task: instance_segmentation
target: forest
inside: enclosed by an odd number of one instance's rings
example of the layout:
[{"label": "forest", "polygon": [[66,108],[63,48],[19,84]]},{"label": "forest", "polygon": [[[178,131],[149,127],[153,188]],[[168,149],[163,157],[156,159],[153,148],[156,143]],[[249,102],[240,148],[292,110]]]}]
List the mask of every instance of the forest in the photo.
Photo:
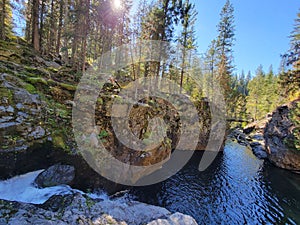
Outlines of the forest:
[{"label": "forest", "polygon": [[[271,66],[266,72],[259,64],[255,73],[241,71],[241,75],[236,73],[233,54],[235,42],[235,27],[234,8],[231,2],[227,0],[220,13],[220,20],[216,27],[219,35],[213,40],[205,53],[198,53],[197,48],[195,26],[197,15],[195,5],[188,0],[166,0],[152,1],[140,0],[136,11],[132,14],[133,1],[126,1],[116,0],[112,1],[104,0],[95,1],[91,0],[46,0],[12,1],[2,0],[0,6],[1,14],[0,39],[5,40],[13,40],[18,35],[34,47],[35,51],[41,55],[57,61],[70,69],[70,73],[75,83],[79,81],[82,74],[91,65],[104,53],[124,44],[131,43],[137,43],[141,40],[152,40],[165,41],[183,46],[184,50],[181,54],[181,62],[172,66],[172,61],[161,63],[140,63],[126,68],[118,72],[118,76],[129,77],[133,80],[141,77],[154,76],[164,76],[174,80],[191,95],[197,97],[203,97],[202,90],[194,90],[193,82],[189,73],[199,73],[195,76],[203,76],[206,80],[215,79],[219,82],[223,90],[227,105],[227,114],[228,119],[247,122],[264,118],[269,113],[282,103],[299,98],[299,59],[300,49],[299,45],[300,37],[300,13],[296,16],[294,28],[290,35],[290,47],[282,56],[282,61],[280,70],[276,72]],[[198,61],[196,66],[192,61]]]},{"label": "forest", "polygon": [[[202,53],[198,43],[201,32],[197,26],[200,17],[198,11],[200,2],[188,0],[0,0],[0,224],[220,224],[299,224],[300,154],[300,8],[295,16],[290,33],[286,33],[288,48],[277,57],[281,60],[279,69],[272,65],[264,69],[262,56],[257,51],[258,64],[255,71],[247,71],[237,66],[235,50],[238,40],[237,11],[233,0],[215,1],[221,8],[215,27],[216,34]],[[248,2],[255,7],[262,3],[257,0]],[[282,10],[279,3],[275,8]]]}]

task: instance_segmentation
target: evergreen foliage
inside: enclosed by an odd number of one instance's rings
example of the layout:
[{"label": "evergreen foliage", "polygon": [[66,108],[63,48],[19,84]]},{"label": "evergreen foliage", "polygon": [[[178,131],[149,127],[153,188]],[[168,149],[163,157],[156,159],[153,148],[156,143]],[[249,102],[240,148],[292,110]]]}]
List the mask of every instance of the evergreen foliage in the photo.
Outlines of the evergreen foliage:
[{"label": "evergreen foliage", "polygon": [[[116,72],[117,77],[130,77],[130,80],[135,80],[141,77],[154,76],[166,77],[174,81],[188,94],[195,98],[203,98],[203,93],[210,94],[214,91],[211,87],[214,80],[219,82],[223,90],[227,105],[227,116],[229,120],[246,121],[257,120],[265,117],[267,113],[272,112],[279,104],[300,97],[300,13],[298,13],[293,31],[290,36],[290,50],[282,56],[283,62],[279,75],[275,73],[271,67],[266,73],[260,65],[253,76],[249,73],[235,74],[234,66],[233,50],[235,39],[235,21],[233,4],[227,0],[220,13],[220,20],[217,26],[217,35],[202,58],[197,52],[195,25],[197,14],[195,4],[188,0],[140,0],[138,8],[134,16],[131,16],[132,0],[120,0],[120,5],[116,6],[113,0],[25,0],[16,1],[0,0],[0,40],[10,39],[17,25],[13,23],[16,17],[25,21],[24,37],[26,41],[34,47],[37,53],[70,68],[74,77],[74,82],[78,82],[81,74],[104,53],[114,49],[123,44],[131,42],[137,44],[141,40],[152,40],[167,41],[185,47],[176,54],[169,52],[169,59],[159,62],[145,62],[141,61]],[[192,78],[197,76],[205,78],[200,90]],[[16,6],[20,9],[18,13],[13,16]],[[159,55],[163,58],[162,51]],[[118,55],[117,60],[122,58]],[[20,13],[24,14],[22,19]]]}]

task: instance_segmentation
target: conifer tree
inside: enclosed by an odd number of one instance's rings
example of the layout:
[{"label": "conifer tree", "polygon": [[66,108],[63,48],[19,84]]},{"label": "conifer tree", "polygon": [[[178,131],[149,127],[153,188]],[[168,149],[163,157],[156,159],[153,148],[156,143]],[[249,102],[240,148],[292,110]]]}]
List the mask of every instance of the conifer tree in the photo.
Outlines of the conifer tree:
[{"label": "conifer tree", "polygon": [[286,65],[285,66],[287,67],[287,71],[283,71],[280,76],[281,84],[282,87],[284,91],[284,93],[283,93],[285,97],[294,98],[300,98],[300,93],[299,89],[300,85],[300,12],[298,12],[293,31],[291,32],[290,39],[290,48],[289,52],[283,55],[284,61]]},{"label": "conifer tree", "polygon": [[189,0],[185,0],[185,1],[181,10],[181,15],[179,16],[183,19],[181,19],[182,30],[180,35],[179,42],[182,46],[183,47],[182,54],[181,79],[180,77],[180,88],[182,88],[183,84],[183,80],[185,71],[186,63],[186,58],[188,53],[191,53],[191,49],[192,50],[196,48],[196,44],[195,31],[194,25],[196,21],[197,12],[195,9],[195,5],[191,3],[190,2]]},{"label": "conifer tree", "polygon": [[217,27],[218,29],[218,33],[216,49],[218,55],[217,70],[217,78],[224,92],[224,95],[227,105],[228,112],[232,112],[234,109],[234,103],[232,97],[232,87],[231,80],[234,67],[233,62],[233,48],[235,37],[234,39],[235,34],[234,15],[234,8],[230,0],[227,0],[221,11],[220,15],[221,19]]}]

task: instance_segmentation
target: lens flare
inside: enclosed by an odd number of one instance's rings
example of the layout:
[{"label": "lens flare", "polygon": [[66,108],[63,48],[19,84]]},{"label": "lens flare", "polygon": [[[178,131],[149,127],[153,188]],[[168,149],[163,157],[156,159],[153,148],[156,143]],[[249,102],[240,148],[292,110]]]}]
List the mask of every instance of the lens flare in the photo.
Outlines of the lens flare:
[{"label": "lens flare", "polygon": [[113,5],[115,9],[121,9],[122,8],[122,4],[121,0],[113,0]]}]

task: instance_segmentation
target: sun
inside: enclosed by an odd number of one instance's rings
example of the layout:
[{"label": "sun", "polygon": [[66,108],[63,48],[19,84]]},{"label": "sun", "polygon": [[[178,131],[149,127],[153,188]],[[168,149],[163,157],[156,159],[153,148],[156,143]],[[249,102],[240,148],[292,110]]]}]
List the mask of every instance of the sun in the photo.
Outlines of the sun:
[{"label": "sun", "polygon": [[113,0],[113,5],[115,9],[121,9],[122,8],[122,4],[121,0]]}]

